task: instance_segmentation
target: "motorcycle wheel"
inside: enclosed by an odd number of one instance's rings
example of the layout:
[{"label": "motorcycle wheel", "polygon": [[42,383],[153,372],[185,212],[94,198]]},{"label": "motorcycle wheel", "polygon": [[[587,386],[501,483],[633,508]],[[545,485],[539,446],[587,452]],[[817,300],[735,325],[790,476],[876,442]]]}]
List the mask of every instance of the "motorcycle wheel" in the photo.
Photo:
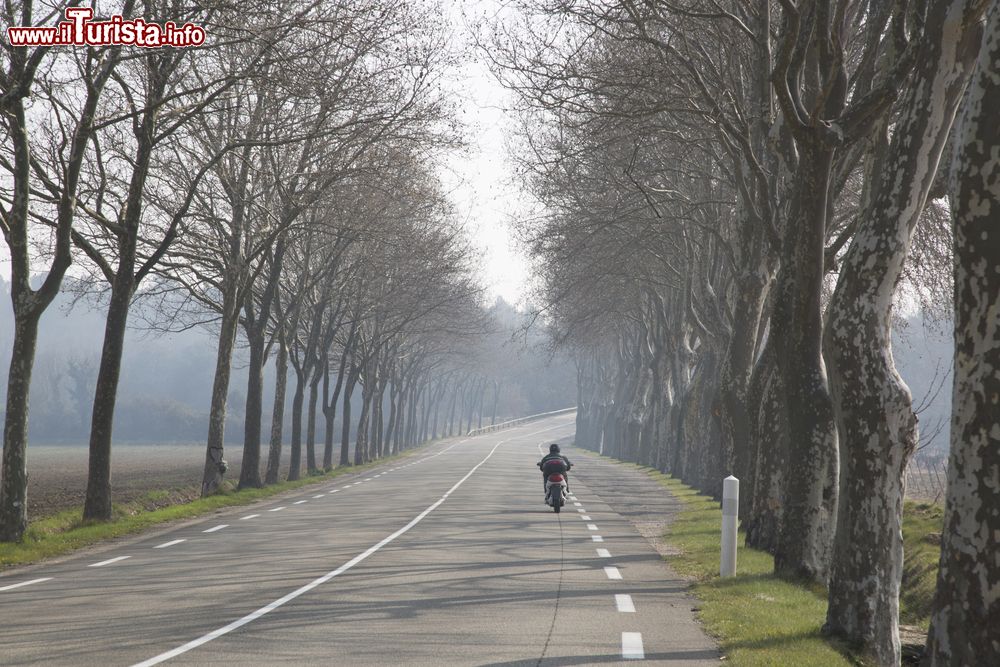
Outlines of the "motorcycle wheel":
[{"label": "motorcycle wheel", "polygon": [[555,513],[560,513],[561,508],[562,504],[561,494],[557,491],[552,495],[552,506]]}]

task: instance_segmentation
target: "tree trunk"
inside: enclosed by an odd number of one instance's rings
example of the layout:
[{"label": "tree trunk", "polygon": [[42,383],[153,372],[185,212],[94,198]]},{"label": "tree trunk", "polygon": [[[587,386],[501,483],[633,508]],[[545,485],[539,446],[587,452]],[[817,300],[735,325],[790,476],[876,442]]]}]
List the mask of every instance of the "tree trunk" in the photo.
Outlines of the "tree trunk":
[{"label": "tree trunk", "polygon": [[87,485],[83,515],[84,520],[110,521],[112,516],[111,479],[111,451],[113,422],[130,301],[134,290],[134,265],[123,257],[111,294],[105,326],[105,333],[98,377],[95,389],[89,445],[89,459]]},{"label": "tree trunk", "polygon": [[1000,165],[997,154],[1000,143],[1000,127],[995,112],[1000,106],[1000,87],[995,64],[1000,61],[1000,0],[992,1],[978,66],[970,84],[958,142],[959,149],[954,170],[956,177],[952,202],[954,213],[954,316],[955,340],[953,407],[947,492],[938,579],[927,648],[931,666],[1000,665],[1000,552],[997,547],[1000,534],[1000,359],[1000,231]]},{"label": "tree trunk", "polygon": [[751,498],[748,516],[744,517],[744,525],[746,532],[745,545],[774,554],[779,542],[783,503],[784,478],[788,467],[787,413],[784,404],[785,397],[777,367],[776,357],[778,353],[773,338],[767,341],[756,366],[751,384],[751,453],[753,474],[748,494]]},{"label": "tree trunk", "polygon": [[[326,424],[324,446],[324,469],[328,471],[333,469],[333,454],[334,424],[336,415],[337,403],[342,389],[345,372],[346,358],[346,353],[342,357],[333,394],[330,398],[326,396],[326,383],[324,386],[324,413],[326,420]],[[329,373],[327,372],[325,377],[329,378]]]},{"label": "tree trunk", "polygon": [[305,381],[303,372],[296,369],[296,383],[292,405],[292,433],[290,447],[290,465],[287,480],[293,481],[301,478],[302,424],[305,390]]},{"label": "tree trunk", "polygon": [[288,351],[285,333],[283,329],[279,331],[279,346],[276,361],[275,395],[273,404],[271,430],[268,458],[265,477],[265,484],[276,484],[279,480],[279,474],[282,451],[283,425],[288,369]]},{"label": "tree trunk", "polygon": [[780,540],[775,555],[775,572],[781,576],[825,583],[829,573],[833,532],[836,522],[838,471],[837,435],[821,352],[822,328],[821,304],[828,201],[834,150],[817,139],[799,141],[798,182],[789,223],[783,262],[780,270],[771,332],[780,351],[777,361],[786,395],[789,436],[789,469],[796,472],[785,477],[784,502]]},{"label": "tree trunk", "polygon": [[317,407],[319,395],[319,383],[321,379],[319,364],[314,364],[314,376],[310,383],[310,388],[307,418],[306,446],[307,458],[307,473],[312,474],[318,472],[315,447],[316,441],[316,429]]},{"label": "tree trunk", "polygon": [[824,345],[839,430],[842,483],[825,631],[855,646],[878,665],[898,665],[901,658],[898,630],[899,594],[903,566],[902,513],[905,468],[917,443],[917,427],[910,392],[896,371],[892,358],[890,323],[893,297],[916,225],[934,181],[936,169],[965,87],[976,61],[981,35],[977,18],[965,16],[968,0],[939,0],[933,3],[927,18],[922,55],[915,68],[888,155],[876,156],[868,178],[875,186],[862,211],[858,229],[844,260],[829,310]]},{"label": "tree trunk", "polygon": [[[259,488],[263,485],[260,474],[260,458],[262,438],[262,416],[264,348],[266,344],[263,327],[250,337],[249,346],[250,352],[245,416],[243,457],[238,488]],[[266,316],[261,312],[260,317]]]},{"label": "tree trunk", "polygon": [[238,324],[235,288],[227,283],[223,297],[223,306],[210,411],[205,464],[202,486],[202,496],[208,496],[216,492],[222,484],[223,476],[228,467],[223,457],[223,447],[227,402],[231,372],[231,364]]},{"label": "tree trunk", "polygon": [[355,465],[360,465],[368,462],[371,458],[369,448],[370,444],[369,439],[369,432],[370,416],[372,397],[372,380],[369,378],[368,382],[362,385],[362,407],[358,422],[357,435],[355,439],[355,454],[354,459]]},{"label": "tree trunk", "polygon": [[4,435],[3,464],[0,474],[0,542],[20,542],[27,527],[27,494],[26,449],[28,422],[28,400],[37,340],[38,324],[41,312],[18,315],[15,308],[15,326],[8,380]]},{"label": "tree trunk", "polygon": [[349,454],[351,423],[351,399],[358,376],[353,367],[349,372],[343,396],[342,423],[342,433],[339,465],[344,466],[350,465]]}]

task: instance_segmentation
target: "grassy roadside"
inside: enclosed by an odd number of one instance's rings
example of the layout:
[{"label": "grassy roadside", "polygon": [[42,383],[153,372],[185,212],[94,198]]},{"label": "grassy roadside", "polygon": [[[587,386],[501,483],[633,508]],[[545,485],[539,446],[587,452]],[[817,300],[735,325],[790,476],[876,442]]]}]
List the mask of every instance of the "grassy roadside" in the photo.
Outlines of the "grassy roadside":
[{"label": "grassy roadside", "polygon": [[23,565],[65,554],[102,541],[138,533],[168,522],[192,518],[208,514],[223,508],[245,505],[299,488],[323,483],[345,474],[361,472],[376,466],[411,456],[422,448],[415,448],[397,455],[359,466],[338,467],[327,473],[307,476],[292,482],[283,482],[258,489],[235,490],[233,483],[228,481],[220,493],[209,497],[190,500],[185,491],[153,491],[135,502],[114,505],[114,516],[111,522],[82,522],[82,507],[64,511],[30,524],[21,543],[0,543],[0,570],[16,565]]},{"label": "grassy roadside", "polygon": [[[738,576],[723,580],[718,576],[721,511],[717,502],[676,480],[653,469],[602,457],[642,471],[666,488],[683,503],[684,508],[670,526],[665,539],[681,553],[666,558],[679,573],[694,580],[692,591],[701,602],[699,616],[707,631],[717,639],[730,664],[741,666],[773,666],[818,667],[865,664],[843,647],[824,638],[820,632],[827,610],[826,590],[818,587],[810,588],[782,580],[773,575],[773,557],[768,553],[744,547],[741,538],[738,550]],[[938,505],[907,502],[904,507],[904,549],[906,554],[901,597],[901,624],[909,625],[918,638],[926,631],[936,579],[943,511]]]}]

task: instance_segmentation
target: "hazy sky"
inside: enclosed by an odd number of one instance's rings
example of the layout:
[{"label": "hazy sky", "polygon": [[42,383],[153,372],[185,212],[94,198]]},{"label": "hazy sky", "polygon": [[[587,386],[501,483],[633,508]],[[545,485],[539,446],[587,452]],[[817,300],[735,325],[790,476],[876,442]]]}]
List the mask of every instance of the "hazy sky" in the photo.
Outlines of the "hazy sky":
[{"label": "hazy sky", "polygon": [[524,206],[525,194],[511,178],[512,170],[507,160],[504,129],[510,124],[504,113],[510,98],[490,72],[482,58],[472,51],[472,29],[467,25],[494,13],[500,4],[492,0],[466,0],[452,2],[452,22],[456,38],[470,47],[470,62],[453,74],[454,94],[460,98],[461,117],[467,126],[468,151],[462,155],[456,154],[450,161],[445,181],[452,190],[452,196],[474,239],[484,254],[483,277],[493,296],[500,296],[514,304],[523,303],[528,277],[528,262],[516,246],[509,224],[511,217]]}]

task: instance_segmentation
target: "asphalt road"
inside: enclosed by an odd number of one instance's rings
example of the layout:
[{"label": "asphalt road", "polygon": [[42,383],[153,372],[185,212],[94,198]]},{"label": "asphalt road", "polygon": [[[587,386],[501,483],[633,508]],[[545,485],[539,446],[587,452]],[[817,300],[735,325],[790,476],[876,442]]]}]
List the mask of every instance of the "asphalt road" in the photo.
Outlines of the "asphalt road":
[{"label": "asphalt road", "polygon": [[541,444],[572,435],[573,414],[495,433],[436,444],[405,460],[278,498],[51,563],[9,572],[0,578],[0,665],[275,665],[577,665],[646,662],[685,665],[718,664],[718,651],[693,618],[691,598],[645,539],[613,505],[620,502],[598,468],[572,478],[573,502],[558,516],[543,504],[540,476],[535,467]]}]

